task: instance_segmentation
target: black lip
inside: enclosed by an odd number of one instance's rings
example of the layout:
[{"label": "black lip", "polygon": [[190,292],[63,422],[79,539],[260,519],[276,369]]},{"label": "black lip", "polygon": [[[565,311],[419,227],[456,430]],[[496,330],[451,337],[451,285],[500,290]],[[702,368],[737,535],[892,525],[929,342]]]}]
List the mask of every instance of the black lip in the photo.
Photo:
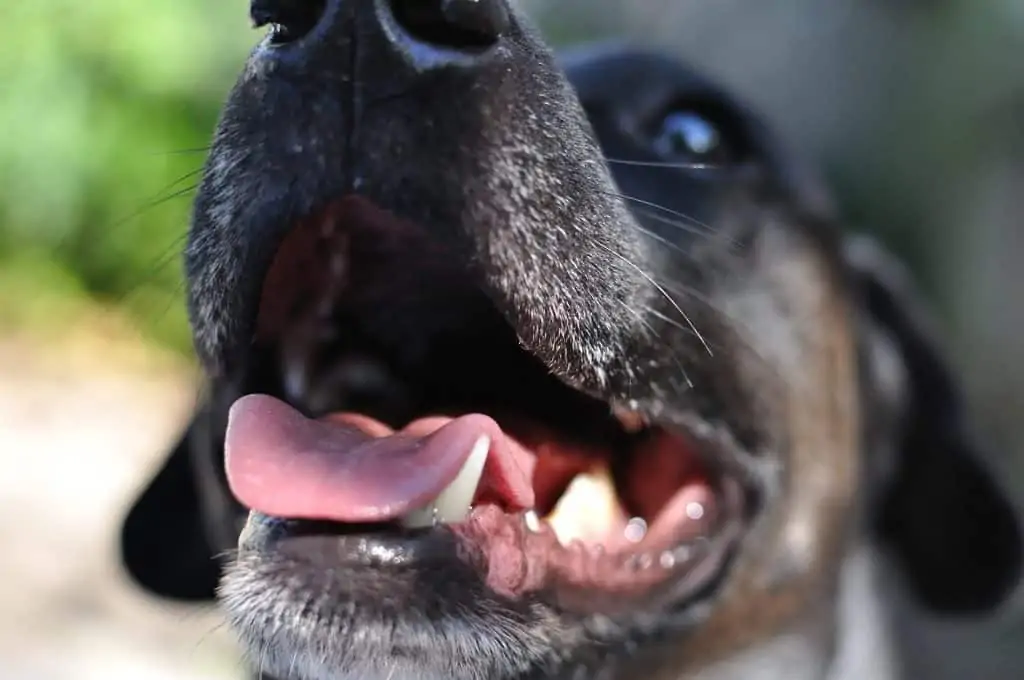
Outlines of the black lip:
[{"label": "black lip", "polygon": [[451,560],[457,549],[453,535],[443,529],[411,531],[387,524],[375,525],[360,525],[300,520],[284,520],[253,512],[250,516],[239,547],[240,552],[265,553],[272,552],[282,556],[300,558],[310,566],[327,569],[392,568]]}]

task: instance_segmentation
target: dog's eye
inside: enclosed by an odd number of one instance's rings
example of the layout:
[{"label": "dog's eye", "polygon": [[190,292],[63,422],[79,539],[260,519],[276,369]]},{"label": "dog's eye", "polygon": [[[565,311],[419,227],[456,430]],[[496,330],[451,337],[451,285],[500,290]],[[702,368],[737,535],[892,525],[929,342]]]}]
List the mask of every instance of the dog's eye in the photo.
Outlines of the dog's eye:
[{"label": "dog's eye", "polygon": [[721,126],[716,124],[710,117],[691,110],[678,110],[670,113],[664,117],[654,135],[654,149],[660,156],[672,162],[687,163],[697,165],[720,166],[735,162],[736,155]]},{"label": "dog's eye", "polygon": [[316,26],[324,13],[326,0],[250,0],[250,16],[255,27],[270,26],[270,41],[274,44],[283,44],[302,38]]}]

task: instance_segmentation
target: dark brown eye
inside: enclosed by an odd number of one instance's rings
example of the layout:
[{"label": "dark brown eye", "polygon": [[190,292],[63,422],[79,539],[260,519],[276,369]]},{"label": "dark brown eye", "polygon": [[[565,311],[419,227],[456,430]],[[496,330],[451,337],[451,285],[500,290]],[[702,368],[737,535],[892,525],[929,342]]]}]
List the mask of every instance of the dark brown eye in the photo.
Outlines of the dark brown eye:
[{"label": "dark brown eye", "polygon": [[309,33],[317,24],[324,14],[326,0],[250,0],[250,16],[256,28],[270,25],[270,41],[274,44],[283,44],[297,40]]},{"label": "dark brown eye", "polygon": [[655,151],[668,161],[697,165],[720,166],[736,162],[736,151],[730,143],[721,127],[708,117],[694,111],[681,110],[672,112],[664,117],[655,133],[654,140]]}]

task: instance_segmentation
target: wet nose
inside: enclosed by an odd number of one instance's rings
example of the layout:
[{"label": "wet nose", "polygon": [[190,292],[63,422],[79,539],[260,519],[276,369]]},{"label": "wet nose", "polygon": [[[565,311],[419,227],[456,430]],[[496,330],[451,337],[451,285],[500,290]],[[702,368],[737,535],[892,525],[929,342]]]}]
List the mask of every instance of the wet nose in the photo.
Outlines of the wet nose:
[{"label": "wet nose", "polygon": [[511,20],[507,0],[251,0],[251,17],[257,26],[271,25],[272,29],[271,41],[280,44],[300,42],[315,33],[330,35],[343,24],[351,25],[350,20],[356,15],[364,15],[354,24],[376,23],[378,30],[413,68],[425,69],[451,63],[467,63],[497,44],[509,28]]}]

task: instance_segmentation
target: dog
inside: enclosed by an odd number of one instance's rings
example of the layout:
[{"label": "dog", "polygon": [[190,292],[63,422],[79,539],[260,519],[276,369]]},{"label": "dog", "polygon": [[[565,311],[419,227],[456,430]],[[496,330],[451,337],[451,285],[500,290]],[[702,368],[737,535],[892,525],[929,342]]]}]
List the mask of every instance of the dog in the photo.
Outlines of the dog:
[{"label": "dog", "polygon": [[248,61],[222,112],[197,197],[185,255],[189,316],[209,389],[188,430],[124,519],[121,556],[130,576],[153,594],[184,601],[219,601],[258,673],[280,680],[732,679],[839,680],[898,677],[885,666],[884,600],[869,567],[880,554],[921,606],[938,616],[977,616],[994,610],[1016,587],[1021,557],[1019,527],[1012,506],[982,461],[934,328],[900,264],[872,240],[843,232],[826,191],[747,106],[688,67],[653,51],[613,45],[589,46],[555,57],[521,12],[503,0],[252,1],[252,19],[270,30]]}]

